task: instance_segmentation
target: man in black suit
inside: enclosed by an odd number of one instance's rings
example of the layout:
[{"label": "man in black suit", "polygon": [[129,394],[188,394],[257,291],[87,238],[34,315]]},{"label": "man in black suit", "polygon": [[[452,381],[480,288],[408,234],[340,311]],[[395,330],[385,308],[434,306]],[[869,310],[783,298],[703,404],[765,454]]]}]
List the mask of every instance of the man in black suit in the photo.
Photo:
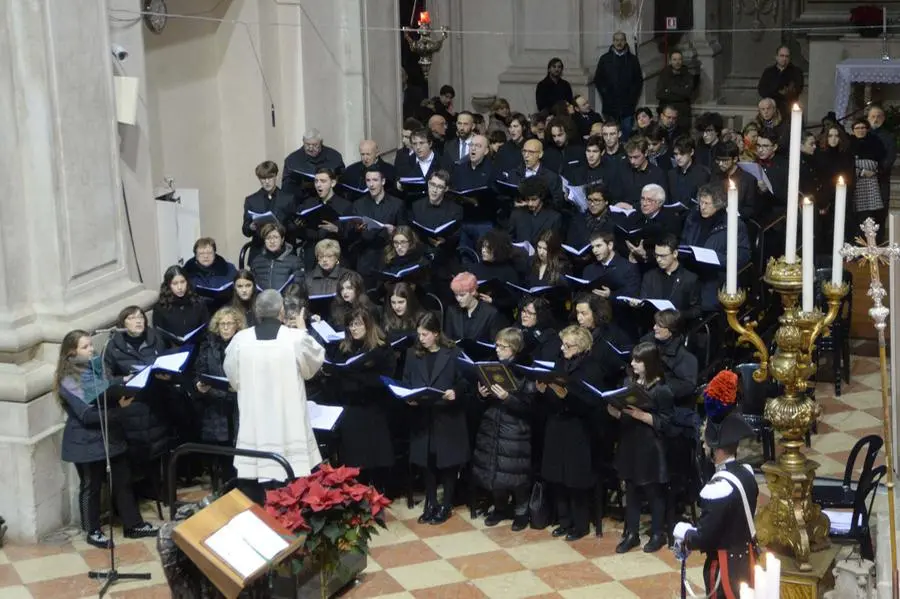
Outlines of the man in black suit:
[{"label": "man in black suit", "polygon": [[426,195],[426,182],[433,172],[440,168],[440,162],[438,154],[433,148],[433,141],[427,129],[420,129],[411,133],[410,140],[412,154],[408,161],[397,166],[397,188],[405,197],[406,201],[410,203]]},{"label": "man in black suit", "polygon": [[374,273],[378,268],[385,246],[389,243],[395,227],[406,223],[405,205],[401,200],[386,193],[383,174],[376,168],[370,167],[365,176],[368,193],[357,200],[353,205],[353,215],[369,217],[383,224],[383,228],[371,228],[361,223],[354,223],[358,233],[356,271],[366,279],[367,289],[375,286]]},{"label": "man in black suit", "polygon": [[738,191],[738,206],[741,217],[745,219],[754,219],[762,215],[758,195],[757,181],[754,177],[737,166],[739,159],[739,150],[734,141],[726,140],[715,145],[714,150],[715,168],[712,173],[710,183],[718,185],[727,192],[730,181],[734,183]]},{"label": "man in black suit", "polygon": [[496,191],[493,187],[495,176],[494,165],[488,157],[488,139],[482,135],[472,135],[469,153],[467,158],[453,165],[450,175],[450,189],[457,193],[465,214],[465,220],[461,230],[460,244],[464,247],[474,248],[476,242],[483,234],[492,229],[496,220],[498,208],[496,196]]},{"label": "man in black suit", "polygon": [[547,230],[552,230],[559,234],[562,227],[562,220],[559,213],[543,205],[549,193],[544,183],[536,177],[532,177],[521,182],[519,186],[519,203],[524,205],[514,209],[511,213],[507,229],[514,242],[519,243],[527,241],[536,248],[539,237]]},{"label": "man in black suit", "polygon": [[693,139],[689,136],[682,136],[675,141],[673,154],[676,166],[667,172],[669,196],[666,203],[670,205],[679,203],[684,207],[678,210],[692,209],[696,204],[698,189],[710,181],[710,170],[694,160],[696,145]]},{"label": "man in black suit", "polygon": [[280,190],[276,184],[277,177],[279,170],[276,163],[267,160],[259,164],[255,169],[255,173],[260,182],[261,188],[245,198],[243,210],[243,224],[242,229],[244,236],[251,238],[252,247],[257,249],[262,247],[263,243],[258,234],[260,227],[254,221],[251,213],[260,214],[271,212],[281,225],[286,228],[293,216],[296,204],[293,196]]},{"label": "man in black suit", "polygon": [[396,171],[403,164],[409,161],[413,153],[410,140],[412,132],[423,128],[422,123],[414,118],[408,118],[404,120],[401,130],[401,147],[396,151],[393,164]]},{"label": "man in black suit", "polygon": [[[352,211],[352,203],[335,193],[336,179],[334,172],[325,168],[319,168],[316,173],[314,181],[315,195],[308,197],[300,206],[294,218],[293,227],[296,231],[296,237],[301,240],[304,251],[304,262],[307,270],[311,270],[315,267],[316,258],[314,250],[317,243],[323,239],[333,239],[340,242],[348,227],[335,219],[333,215],[328,218],[322,218],[318,212],[326,207],[331,208],[338,217],[349,215]],[[302,212],[313,209],[319,206],[323,206],[307,216],[301,215]]]},{"label": "man in black suit", "polygon": [[[622,236],[629,254],[629,259],[637,263],[649,265],[653,263],[651,252],[660,239],[668,235],[680,236],[682,228],[682,221],[679,211],[665,208],[666,196],[665,190],[658,185],[652,183],[644,186],[641,193],[639,210],[632,214],[626,221],[622,228],[626,233]],[[638,231],[633,233],[628,231]]]},{"label": "man in black suit", "polygon": [[344,197],[352,201],[367,193],[365,182],[365,172],[369,167],[374,165],[383,175],[386,181],[386,186],[390,188],[396,181],[396,168],[382,160],[377,143],[373,140],[362,140],[359,145],[360,160],[348,166],[341,175],[339,181]]},{"label": "man in black suit", "polygon": [[469,111],[461,111],[457,114],[456,121],[456,128],[457,134],[455,138],[445,143],[441,160],[443,168],[450,171],[455,164],[460,163],[468,157],[474,132],[474,115]]},{"label": "man in black suit", "polygon": [[342,172],[345,165],[340,152],[324,145],[322,136],[317,129],[310,129],[303,136],[303,146],[290,154],[285,158],[283,172],[283,191],[300,196],[304,188],[311,189],[315,172],[319,168],[327,168],[338,174]]},{"label": "man in black suit", "polygon": [[771,211],[784,212],[787,202],[788,158],[778,152],[779,147],[777,135],[771,132],[760,132],[756,146],[757,152],[757,161],[771,183],[771,188],[762,180],[756,181],[762,208],[767,212]]},{"label": "man in black suit", "polygon": [[678,237],[670,234],[659,240],[654,247],[655,259],[658,267],[647,271],[643,276],[640,293],[640,297],[644,299],[668,299],[682,315],[689,320],[698,317],[700,313],[700,286],[697,276],[680,265],[678,258]]},{"label": "man in black suit", "polygon": [[601,285],[592,291],[595,295],[608,299],[620,296],[637,297],[640,291],[641,281],[640,272],[636,265],[615,252],[615,237],[613,233],[606,231],[596,231],[590,236],[591,250],[596,262],[585,267],[581,278],[591,281],[601,280]]},{"label": "man in black suit", "polygon": [[523,180],[533,177],[538,177],[545,185],[552,199],[549,205],[553,208],[559,210],[563,209],[566,200],[559,176],[543,166],[541,162],[543,155],[543,143],[536,139],[529,139],[523,145],[522,151],[524,164],[513,171],[502,173],[498,181],[507,186],[512,185],[518,186]]},{"label": "man in black suit", "polygon": [[602,115],[594,111],[587,98],[583,95],[576,95],[574,99],[574,103],[576,110],[572,116],[577,127],[582,140],[587,139],[591,133],[591,129],[595,123],[603,123]]},{"label": "man in black suit", "polygon": [[625,151],[628,161],[626,165],[618,169],[612,180],[608,182],[613,202],[618,206],[626,209],[637,208],[640,203],[642,191],[647,184],[657,184],[665,191],[667,183],[665,172],[660,168],[650,162],[648,157],[649,149],[649,142],[644,137],[635,137],[626,142]]}]

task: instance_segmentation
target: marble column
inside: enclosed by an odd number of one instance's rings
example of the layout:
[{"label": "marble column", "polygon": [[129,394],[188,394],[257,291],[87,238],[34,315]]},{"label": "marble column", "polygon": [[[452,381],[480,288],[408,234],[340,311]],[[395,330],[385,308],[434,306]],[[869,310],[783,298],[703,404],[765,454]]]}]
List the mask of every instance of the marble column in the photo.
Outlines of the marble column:
[{"label": "marble column", "polygon": [[499,76],[499,96],[507,98],[516,109],[532,112],[536,109],[534,92],[536,84],[546,76],[548,61],[554,57],[559,57],[565,65],[564,78],[569,81],[575,94],[587,93],[593,71],[587,64],[596,62],[597,56],[584,56],[585,40],[585,30],[601,29],[597,13],[598,0],[558,0],[552,3],[541,0],[521,0],[512,3],[512,22],[513,30],[510,50],[512,62]]},{"label": "marble column", "polygon": [[773,64],[777,47],[783,42],[782,37],[783,15],[787,8],[777,0],[719,0],[719,8],[722,18],[722,29],[730,28],[735,30],[731,37],[730,59],[726,67],[728,72],[722,85],[719,99],[726,104],[756,105],[759,99],[757,89],[758,80],[764,69]]},{"label": "marble column", "polygon": [[33,540],[67,522],[72,516],[70,506],[71,471],[59,459],[63,415],[51,391],[59,341],[72,328],[92,329],[109,324],[126,304],[150,305],[156,296],[135,281],[127,263],[131,247],[124,221],[106,2],[57,2],[53,0],[9,0],[0,4],[0,95],[0,125],[5,142],[0,150],[0,230],[0,481],[0,514],[6,519],[11,539]]}]

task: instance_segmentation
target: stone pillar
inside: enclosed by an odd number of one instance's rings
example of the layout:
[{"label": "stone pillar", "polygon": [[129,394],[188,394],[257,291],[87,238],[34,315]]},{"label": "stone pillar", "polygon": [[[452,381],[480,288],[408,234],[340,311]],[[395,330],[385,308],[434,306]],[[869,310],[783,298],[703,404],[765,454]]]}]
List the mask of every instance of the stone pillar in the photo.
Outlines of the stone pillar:
[{"label": "stone pillar", "polygon": [[[534,92],[536,84],[546,76],[548,61],[554,57],[559,57],[565,65],[563,77],[571,83],[574,94],[587,93],[592,71],[584,65],[584,29],[592,30],[599,22],[584,19],[585,8],[598,4],[597,0],[558,0],[552,3],[541,0],[521,0],[513,3],[512,20],[513,29],[511,54],[512,64],[500,75],[499,96],[507,98],[513,107],[531,112],[536,109]],[[597,61],[591,56],[589,60]]]},{"label": "stone pillar", "polygon": [[[719,4],[721,11],[730,11],[730,25],[726,26],[736,30],[732,35],[730,62],[726,66],[728,73],[722,86],[720,100],[727,104],[757,105],[759,99],[757,89],[758,80],[764,69],[773,64],[778,45],[782,43],[782,33],[783,13],[787,8],[776,0],[720,0]],[[723,28],[729,19],[723,19]]]},{"label": "stone pillar", "polygon": [[681,45],[688,45],[694,48],[701,66],[700,84],[695,99],[696,104],[715,102],[717,98],[716,92],[724,76],[715,58],[723,51],[717,35],[707,33],[711,29],[718,29],[718,13],[716,0],[693,0],[693,27],[687,40]]},{"label": "stone pillar", "polygon": [[0,152],[0,229],[0,425],[0,512],[7,522],[11,539],[33,540],[70,520],[68,470],[59,459],[62,414],[51,391],[58,343],[70,328],[92,329],[111,323],[125,304],[150,305],[156,295],[131,279],[127,256],[131,249],[124,223],[106,2],[56,2],[52,0],[10,0],[0,4],[0,89],[0,127],[6,139]]}]

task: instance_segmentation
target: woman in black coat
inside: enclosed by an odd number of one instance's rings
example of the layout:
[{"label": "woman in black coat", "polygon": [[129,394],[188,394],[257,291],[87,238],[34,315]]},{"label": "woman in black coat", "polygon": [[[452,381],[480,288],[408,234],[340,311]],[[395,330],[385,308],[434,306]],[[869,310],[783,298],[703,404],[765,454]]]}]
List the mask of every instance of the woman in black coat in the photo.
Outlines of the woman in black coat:
[{"label": "woman in black coat", "polygon": [[552,230],[546,230],[540,235],[535,248],[535,254],[532,258],[530,270],[525,282],[525,287],[529,288],[541,286],[557,286],[566,284],[565,274],[571,274],[571,267],[561,246],[559,234]]},{"label": "woman in black coat", "polygon": [[671,390],[673,394],[675,405],[693,408],[696,401],[696,396],[698,377],[698,360],[685,346],[682,333],[683,325],[683,319],[677,310],[668,309],[657,312],[654,316],[654,330],[641,340],[654,343],[659,351],[664,370],[664,377],[667,385]]},{"label": "woman in black coat", "polygon": [[537,383],[537,390],[543,396],[536,400],[546,404],[550,412],[547,421],[541,474],[544,480],[552,485],[559,525],[551,534],[555,537],[564,536],[567,541],[574,541],[588,535],[590,526],[590,497],[597,480],[592,459],[591,415],[596,409],[598,399],[579,382],[586,381],[596,386],[599,367],[591,352],[592,339],[588,331],[579,326],[569,326],[560,332],[562,358],[555,369],[565,374],[568,382],[564,385]]},{"label": "woman in black coat", "polygon": [[[202,375],[225,378],[224,361],[226,348],[235,334],[246,327],[246,323],[241,312],[232,307],[225,307],[218,310],[211,319],[207,336],[198,349],[195,366],[194,390],[200,417],[200,440],[204,443],[234,447],[237,433],[238,416],[237,394],[230,387],[223,389],[213,387]],[[235,476],[232,456],[213,456],[212,463],[213,473],[223,481],[229,480]]]},{"label": "woman in black coat", "polygon": [[[403,376],[403,385],[409,388],[431,387],[445,391],[440,399],[428,405],[418,406],[413,404],[410,437],[410,462],[424,470],[425,477],[426,499],[423,513],[418,523],[441,524],[451,517],[455,485],[459,468],[469,460],[469,438],[462,399],[467,386],[458,367],[459,352],[442,332],[439,317],[432,312],[424,312],[417,323],[417,343],[407,353]],[[443,502],[439,507],[437,501],[437,488],[439,480],[444,489]]]},{"label": "woman in black coat", "polygon": [[[111,387],[123,385],[131,376],[109,379],[104,378],[102,366],[95,356],[90,336],[86,331],[75,330],[68,333],[61,343],[54,388],[61,406],[67,415],[61,449],[61,460],[75,464],[79,477],[79,502],[82,527],[87,534],[86,543],[107,550],[112,542],[101,530],[101,490],[106,478],[106,449],[109,453],[114,501],[127,538],[155,536],[159,529],[143,521],[132,489],[126,443],[119,416],[132,405],[133,397],[123,397],[120,390],[116,394]],[[105,445],[101,428],[104,418],[107,424]],[[102,397],[108,392],[111,398]]]},{"label": "woman in black coat", "polygon": [[[484,520],[486,526],[495,526],[505,519],[513,519],[512,531],[521,531],[529,525],[529,503],[532,477],[531,406],[536,389],[534,383],[516,379],[517,391],[511,392],[496,384],[488,387],[478,380],[477,387],[478,395],[486,407],[475,438],[473,457],[473,475],[478,485],[492,493],[494,507]],[[510,367],[524,346],[522,333],[518,329],[506,328],[498,333],[495,342],[497,361]],[[509,505],[509,495],[513,497],[513,506]]]},{"label": "woman in black coat", "polygon": [[514,326],[521,330],[524,339],[523,358],[553,362],[557,359],[560,351],[560,344],[558,332],[554,327],[554,321],[549,301],[544,297],[527,294],[522,297],[518,305],[518,323]]},{"label": "woman in black coat", "polygon": [[619,420],[620,426],[619,442],[616,453],[615,464],[620,477],[626,484],[626,505],[625,534],[616,548],[616,553],[624,553],[640,544],[639,531],[642,493],[647,499],[651,509],[651,538],[643,547],[644,552],[649,553],[657,551],[666,545],[665,516],[665,496],[663,487],[669,480],[665,449],[665,431],[674,409],[672,392],[664,381],[664,370],[656,346],[651,343],[640,343],[633,349],[631,364],[633,375],[628,383],[643,387],[649,394],[655,406],[649,412],[632,406],[620,411],[610,405],[606,408],[611,416]]},{"label": "woman in black coat", "polygon": [[[395,358],[383,332],[366,309],[358,308],[346,314],[343,325],[347,335],[322,367],[326,378],[326,389],[331,390],[331,403],[343,406],[344,411],[339,422],[339,435],[338,456],[342,464],[360,468],[365,479],[383,490],[387,479],[388,470],[393,466],[395,457],[389,422],[390,396],[381,379],[382,376],[393,377],[395,367]],[[359,355],[364,356],[345,366],[338,366]]]},{"label": "woman in black coat", "polygon": [[260,237],[265,243],[263,250],[253,257],[250,263],[250,269],[253,273],[257,284],[261,290],[274,289],[281,291],[294,279],[299,280],[303,278],[304,268],[300,258],[295,254],[292,246],[285,242],[285,229],[278,223],[268,223],[260,229]]},{"label": "woman in black coat", "polygon": [[[412,228],[406,225],[398,225],[391,235],[391,243],[385,247],[380,266],[383,281],[379,295],[379,299],[389,294],[392,286],[399,280],[405,281],[410,284],[420,293],[424,293],[425,289],[434,292],[438,290],[432,288],[428,269],[429,261],[425,254],[425,248]],[[416,270],[400,275],[401,271],[410,268],[416,268]]]},{"label": "woman in black coat", "polygon": [[[168,392],[165,383],[151,377],[146,387],[138,391],[137,400],[122,417],[122,424],[128,444],[129,454],[135,464],[148,462],[167,451],[172,437],[170,426]],[[119,313],[116,326],[126,330],[112,334],[106,348],[105,367],[107,376],[120,377],[133,374],[150,365],[165,351],[165,345],[154,329],[148,328],[145,313],[137,306],[128,306]]]},{"label": "woman in black coat", "polygon": [[187,276],[187,272],[180,265],[172,265],[165,271],[159,294],[159,298],[153,310],[154,328],[161,332],[169,347],[179,347],[190,341],[209,320],[207,305],[195,291]]},{"label": "woman in black coat", "polygon": [[[528,258],[527,253],[513,246],[511,239],[506,232],[498,229],[494,229],[484,234],[477,242],[475,249],[479,256],[481,261],[470,265],[469,269],[475,276],[478,281],[489,281],[494,280],[500,283],[509,282],[520,286],[528,269]],[[504,313],[510,312],[515,306],[515,298],[505,287],[502,293],[488,294],[481,292],[480,299],[491,304],[500,311]]]},{"label": "woman in black coat", "polygon": [[[855,157],[850,151],[850,140],[842,126],[832,125],[825,129],[819,140],[819,148],[816,154],[817,177],[821,185],[820,195],[814,198],[820,216],[814,220],[822,229],[814,234],[818,253],[830,252],[833,233],[833,213],[838,177],[842,177],[851,197],[856,174]],[[850,240],[856,233],[849,225],[846,229]]]},{"label": "woman in black coat", "polygon": [[[330,305],[328,323],[337,331],[343,330],[344,322],[347,314],[357,309],[366,309],[373,315],[373,319],[378,323],[377,307],[367,295],[363,277],[355,271],[348,270],[339,277],[336,295]],[[314,316],[313,322],[318,318]]]}]

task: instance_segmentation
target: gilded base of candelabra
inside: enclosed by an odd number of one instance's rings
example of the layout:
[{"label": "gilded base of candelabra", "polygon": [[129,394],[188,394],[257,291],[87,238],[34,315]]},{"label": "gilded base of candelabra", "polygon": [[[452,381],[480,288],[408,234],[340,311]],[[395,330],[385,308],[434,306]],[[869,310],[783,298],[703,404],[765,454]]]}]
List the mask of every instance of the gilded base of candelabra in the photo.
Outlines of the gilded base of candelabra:
[{"label": "gilded base of candelabra", "polygon": [[825,282],[823,289],[828,305],[827,315],[817,309],[803,313],[796,304],[802,288],[802,272],[800,260],[790,264],[781,258],[769,260],[764,281],[780,295],[783,309],[775,336],[776,350],[770,359],[768,349],[755,330],[756,322],[744,325],[738,321],[737,312],[745,300],[744,291],[729,295],[724,289],[718,294],[729,324],[738,334],[738,342],[754,345],[761,366],[753,375],[756,382],[765,382],[770,376],[784,387],[784,394],[766,401],[764,416],[781,436],[782,451],[776,462],[765,463],[762,468],[771,493],[770,502],[758,511],[756,518],[757,535],[760,543],[794,557],[801,571],[810,569],[810,552],[828,546],[829,520],[811,500],[811,489],[818,463],[807,459],[802,450],[805,435],[820,414],[820,407],[806,395],[808,381],[817,369],[812,359],[816,339],[837,317],[841,299],[848,291],[848,285],[833,286]]}]

